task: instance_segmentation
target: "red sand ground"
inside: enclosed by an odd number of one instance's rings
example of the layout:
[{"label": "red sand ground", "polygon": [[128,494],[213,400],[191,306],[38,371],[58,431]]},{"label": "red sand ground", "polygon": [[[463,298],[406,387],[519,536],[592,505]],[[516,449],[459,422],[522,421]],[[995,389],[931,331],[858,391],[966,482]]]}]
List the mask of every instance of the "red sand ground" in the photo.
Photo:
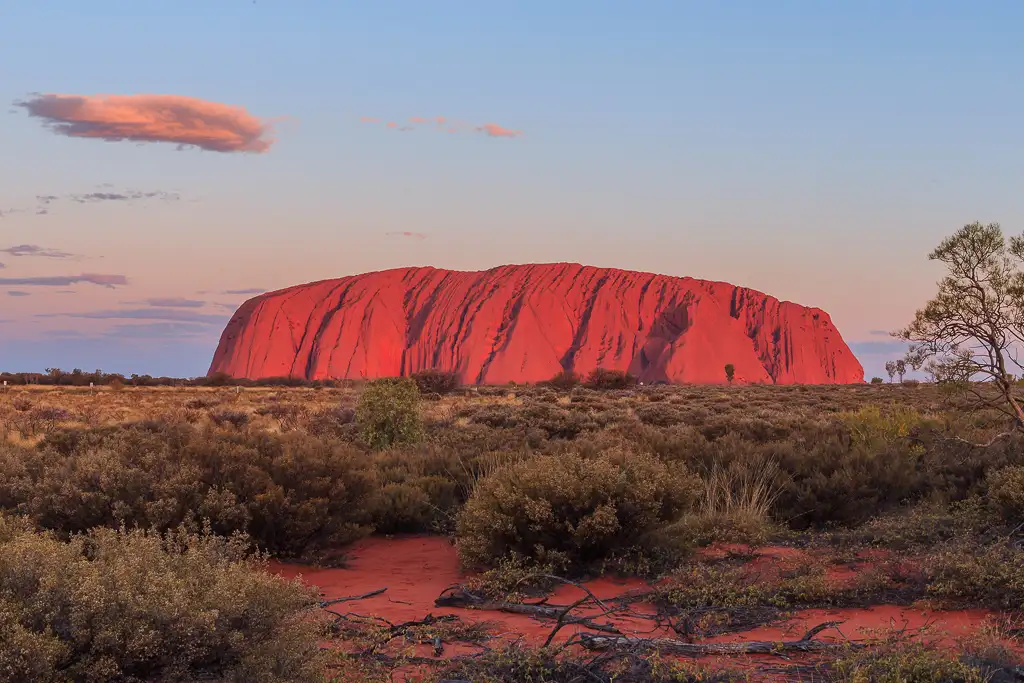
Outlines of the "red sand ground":
[{"label": "red sand ground", "polygon": [[[381,616],[395,623],[422,619],[427,615],[457,614],[466,621],[489,622],[496,624],[492,632],[508,640],[520,639],[534,645],[542,644],[554,624],[525,616],[464,609],[434,607],[434,600],[450,585],[465,582],[468,576],[460,572],[456,550],[446,538],[433,537],[374,538],[361,541],[348,550],[348,567],[343,569],[321,569],[278,563],[272,563],[272,570],[287,578],[300,575],[305,582],[318,586],[326,599],[363,594],[386,587],[385,594],[346,604],[346,608],[364,615]],[[703,642],[727,642],[757,640],[797,640],[811,627],[827,621],[843,621],[841,633],[851,640],[865,639],[873,631],[905,628],[912,631],[928,624],[931,635],[945,642],[976,632],[992,615],[982,609],[950,612],[881,605],[865,609],[802,610],[785,624],[764,626],[746,632],[710,638]],[[602,618],[613,623],[625,634],[646,637],[678,637],[643,617]],[[585,585],[599,597],[605,599],[648,588],[644,581],[601,578]],[[550,598],[551,604],[568,604],[584,595],[574,586],[561,586]],[[762,550],[758,563],[797,556],[802,552],[788,548],[769,548]],[[559,632],[555,642],[564,642],[577,628],[570,626]],[[841,638],[835,631],[824,631],[818,637],[826,641]],[[652,613],[653,607],[637,603],[632,609],[638,613]],[[465,648],[448,648],[446,655],[464,652]],[[761,661],[778,661],[759,657]]]},{"label": "red sand ground", "polygon": [[476,273],[423,268],[401,268],[300,285],[249,299],[236,312],[224,330],[209,370],[241,378],[287,376],[314,379],[355,379],[407,375],[426,368],[457,372],[464,384],[547,381],[567,367],[583,375],[598,367],[629,371],[643,381],[725,383],[724,364],[734,364],[736,383],[861,383],[865,373],[825,311],[777,299],[757,291],[724,283],[570,264],[509,265]]}]

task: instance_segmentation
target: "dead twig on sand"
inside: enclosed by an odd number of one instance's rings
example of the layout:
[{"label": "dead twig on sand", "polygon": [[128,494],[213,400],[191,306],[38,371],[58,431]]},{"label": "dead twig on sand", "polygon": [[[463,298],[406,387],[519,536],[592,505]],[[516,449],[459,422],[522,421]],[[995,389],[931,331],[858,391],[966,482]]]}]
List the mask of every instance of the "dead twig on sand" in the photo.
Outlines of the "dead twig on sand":
[{"label": "dead twig on sand", "polygon": [[[568,613],[592,598],[591,594],[571,605],[525,604],[500,601],[491,601],[471,592],[462,585],[455,585],[446,589],[435,601],[436,607],[455,607],[487,611],[494,611],[531,616],[537,618],[554,620],[558,623],[556,631],[566,625],[578,624],[595,631],[612,634],[620,634],[619,630],[610,624],[603,624],[595,622],[592,617],[573,616]],[[608,609],[600,600],[594,599],[607,610],[598,617],[619,611],[623,608]]]},{"label": "dead twig on sand", "polygon": [[321,601],[318,605],[322,608],[345,602],[354,601],[365,599],[382,594],[389,589],[385,587],[362,595],[343,597],[325,601]]},{"label": "dead twig on sand", "polygon": [[733,643],[690,643],[672,639],[654,638],[648,639],[580,633],[577,642],[584,648],[597,651],[616,650],[636,651],[647,650],[656,650],[664,654],[675,654],[694,657],[708,655],[736,655],[755,654],[778,655],[789,652],[803,652],[807,653],[824,652],[850,648],[861,648],[866,646],[858,643],[831,643],[812,639],[823,630],[836,627],[840,622],[828,622],[810,629],[801,640],[791,641],[749,641]]}]

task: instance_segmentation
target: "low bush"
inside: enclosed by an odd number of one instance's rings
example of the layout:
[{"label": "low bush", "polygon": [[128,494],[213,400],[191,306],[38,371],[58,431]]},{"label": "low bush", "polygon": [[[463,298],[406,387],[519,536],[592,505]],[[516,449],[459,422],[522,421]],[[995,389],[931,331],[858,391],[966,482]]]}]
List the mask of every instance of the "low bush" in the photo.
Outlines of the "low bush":
[{"label": "low bush", "polygon": [[988,683],[993,680],[986,670],[951,657],[948,650],[931,644],[894,641],[881,648],[850,653],[824,666],[824,679],[837,683]]},{"label": "low bush", "polygon": [[293,681],[297,683],[324,681],[324,661],[316,643],[319,626],[311,608],[317,605],[318,593],[297,583],[287,582],[263,570],[262,559],[249,553],[247,541],[177,531],[163,535],[140,531],[96,530],[65,542],[32,529],[25,520],[0,516],[0,679],[35,683],[179,681]]},{"label": "low bush", "polygon": [[596,368],[586,377],[586,385],[590,388],[598,390],[623,390],[631,388],[635,386],[637,382],[636,378],[626,371],[616,370],[601,368]]},{"label": "low bush", "polygon": [[992,472],[988,477],[988,492],[990,505],[1008,524],[1015,525],[1024,523],[1024,466],[1010,466]]},{"label": "low bush", "polygon": [[986,606],[991,608],[1015,611],[1024,610],[1024,551],[1005,543],[995,543],[981,548],[972,543],[963,541],[952,543],[937,551],[927,560],[925,568],[928,578],[927,592],[935,597],[955,605]]},{"label": "low bush", "polygon": [[423,424],[419,409],[419,388],[414,380],[406,378],[384,378],[369,382],[360,395],[355,416],[362,438],[368,446],[377,450],[401,444],[409,444],[419,442],[423,437]]},{"label": "low bush", "polygon": [[66,533],[82,532],[98,526],[116,528],[122,525],[164,529],[208,519],[217,533],[247,532],[262,548],[283,556],[298,556],[309,550],[350,542],[371,532],[370,504],[378,485],[369,457],[351,446],[319,440],[302,433],[273,434],[157,422],[119,428],[65,432],[32,449],[0,444],[0,507],[27,515],[44,528]]},{"label": "low bush", "polygon": [[578,374],[571,370],[563,370],[545,383],[548,386],[561,391],[567,391],[572,389],[581,384],[582,380]]},{"label": "low bush", "polygon": [[520,556],[573,574],[594,567],[597,563],[637,551],[659,552],[660,539],[655,534],[692,506],[700,493],[701,481],[680,466],[667,465],[651,455],[621,450],[610,450],[589,457],[573,452],[529,458],[482,479],[458,516],[457,536],[460,556],[466,565],[491,565],[506,555]]},{"label": "low bush", "polygon": [[460,378],[458,373],[433,369],[427,369],[412,374],[411,377],[422,394],[435,394],[444,395],[452,392],[459,388],[461,384]]}]

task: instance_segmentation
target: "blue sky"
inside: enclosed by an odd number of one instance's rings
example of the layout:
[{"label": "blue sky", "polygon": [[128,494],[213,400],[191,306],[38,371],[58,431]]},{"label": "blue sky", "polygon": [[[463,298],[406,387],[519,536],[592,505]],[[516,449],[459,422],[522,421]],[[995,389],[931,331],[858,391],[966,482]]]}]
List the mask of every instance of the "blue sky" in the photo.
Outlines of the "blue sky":
[{"label": "blue sky", "polygon": [[[872,376],[896,352],[882,332],[907,323],[942,274],[925,256],[940,239],[971,220],[998,221],[1012,234],[1024,231],[1024,86],[1023,4],[1012,2],[556,2],[365,2],[259,0],[95,2],[49,1],[0,7],[0,99],[27,101],[36,93],[183,96],[245,108],[250,115],[273,120],[273,145],[262,155],[58,136],[19,105],[0,109],[0,211],[20,209],[0,218],[0,249],[35,244],[75,258],[0,254],[0,280],[83,274],[124,275],[128,285],[2,286],[28,295],[0,295],[0,361],[5,369],[38,369],[51,366],[190,376],[206,372],[223,321],[247,295],[229,294],[405,265],[477,269],[506,263],[571,261],[728,281],[828,311]],[[404,125],[415,116],[523,131],[515,138],[387,129],[387,120]],[[171,298],[203,301],[203,307],[152,306],[145,302]],[[39,195],[59,198],[39,213]],[[120,198],[77,201],[96,192]]]}]

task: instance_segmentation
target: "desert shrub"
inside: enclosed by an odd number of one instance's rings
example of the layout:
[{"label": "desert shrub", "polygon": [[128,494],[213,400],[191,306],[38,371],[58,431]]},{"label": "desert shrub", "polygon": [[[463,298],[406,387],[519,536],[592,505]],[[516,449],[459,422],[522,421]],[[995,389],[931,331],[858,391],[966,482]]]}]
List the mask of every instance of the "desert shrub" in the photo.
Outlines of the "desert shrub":
[{"label": "desert shrub", "polygon": [[1009,523],[1014,525],[1024,522],[1024,466],[1010,466],[992,472],[988,477],[988,493],[990,506]]},{"label": "desert shrub", "polygon": [[580,384],[582,380],[578,374],[571,370],[563,370],[546,382],[548,386],[561,391],[567,391],[572,389]]},{"label": "desert shrub", "polygon": [[883,547],[898,551],[929,549],[958,537],[983,532],[989,524],[991,515],[986,509],[985,501],[978,497],[974,497],[948,505],[928,502],[919,503],[914,506],[874,517],[856,528],[833,536],[833,541],[839,544],[846,542]]},{"label": "desert shrub", "polygon": [[27,396],[18,396],[11,401],[11,405],[15,411],[24,412],[31,410],[34,404]]},{"label": "desert shrub", "polygon": [[411,377],[416,384],[420,392],[424,394],[438,394],[442,395],[450,393],[460,387],[460,383],[459,373],[434,369],[427,369],[412,374]]},{"label": "desert shrub", "polygon": [[919,412],[912,407],[895,405],[884,411],[877,405],[871,405],[852,411],[841,413],[836,417],[847,426],[855,443],[874,443],[878,441],[885,441],[889,442],[909,436],[915,428],[921,424],[923,419]]},{"label": "desert shrub", "polygon": [[356,422],[356,410],[350,407],[340,406],[334,406],[311,412],[301,424],[309,434],[323,438],[334,438],[349,440],[357,435],[358,429]]},{"label": "desert shrub", "polygon": [[992,680],[985,670],[952,657],[948,649],[925,643],[894,640],[883,647],[857,652],[851,652],[823,666],[825,679],[837,683],[941,683],[986,683]]},{"label": "desert shrub", "polygon": [[356,410],[356,421],[359,426],[361,435],[366,444],[375,449],[382,449],[398,444],[416,443],[423,438],[423,425],[419,410],[419,389],[413,380],[406,378],[382,378],[368,383],[361,393]]},{"label": "desert shrub", "polygon": [[870,383],[873,384],[880,384],[884,383],[884,382],[883,378],[875,376],[871,378]]},{"label": "desert shrub", "polygon": [[0,506],[26,514],[44,528],[68,533],[85,531],[95,526],[116,527],[123,525],[164,529],[208,519],[217,533],[248,532],[264,549],[286,556],[299,555],[310,549],[348,542],[372,531],[368,506],[378,485],[367,456],[350,446],[322,441],[296,431],[285,434],[253,433],[181,424],[149,423],[123,428],[90,430],[44,442],[40,448],[22,449],[0,445]]},{"label": "desert shrub", "polygon": [[657,401],[646,405],[641,404],[635,410],[637,418],[644,424],[659,427],[669,427],[680,423],[684,421],[684,417],[682,411],[676,406],[661,401]]},{"label": "desert shrub", "polygon": [[586,384],[589,388],[597,390],[622,390],[631,388],[635,386],[637,381],[636,378],[626,371],[616,370],[601,368],[596,368],[589,373],[586,380]]},{"label": "desert shrub", "polygon": [[240,428],[248,424],[250,417],[248,413],[242,411],[230,410],[221,410],[219,411],[213,411],[209,413],[209,417],[212,422],[218,426],[229,425]]},{"label": "desert shrub", "polygon": [[828,581],[826,565],[820,562],[793,562],[773,563],[774,572],[769,573],[749,566],[702,560],[696,560],[680,567],[656,587],[653,598],[657,604],[682,610],[708,608],[765,607],[786,608],[827,605],[839,596],[837,589]]},{"label": "desert shrub", "polygon": [[700,489],[700,481],[679,466],[670,466],[649,455],[614,449],[589,458],[574,452],[528,458],[482,479],[458,516],[457,536],[460,556],[466,565],[490,565],[508,553],[573,572],[592,567],[604,560],[636,550],[656,551],[654,533],[675,519],[694,502]]},{"label": "desert shrub", "polygon": [[975,544],[966,541],[952,543],[934,553],[927,559],[925,567],[928,578],[928,593],[949,603],[1018,611],[1024,609],[1024,551],[1004,543],[997,543],[978,548]]},{"label": "desert shrub", "polygon": [[593,414],[579,410],[567,409],[557,405],[538,403],[531,403],[518,410],[519,420],[530,427],[538,428],[544,431],[547,439],[575,439],[581,432],[598,429],[600,425]]},{"label": "desert shrub", "polygon": [[117,682],[217,680],[222,681],[323,681],[324,662],[317,645],[318,626],[310,609],[317,604],[317,592],[294,582],[286,582],[263,570],[261,558],[249,554],[245,540],[176,532],[162,535],[141,531],[96,530],[65,543],[30,528],[23,520],[0,516],[0,672],[4,680],[62,683],[74,681]]}]

